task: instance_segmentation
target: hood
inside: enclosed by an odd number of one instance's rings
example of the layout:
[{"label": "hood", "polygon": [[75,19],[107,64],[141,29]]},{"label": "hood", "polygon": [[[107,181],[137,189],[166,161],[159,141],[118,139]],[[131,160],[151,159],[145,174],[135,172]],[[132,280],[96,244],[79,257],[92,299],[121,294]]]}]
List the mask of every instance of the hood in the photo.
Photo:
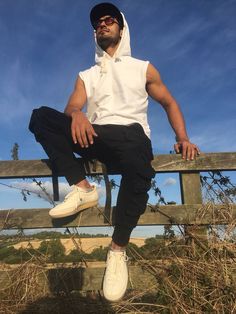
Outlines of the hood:
[{"label": "hood", "polygon": [[131,56],[130,39],[129,28],[124,16],[123,13],[121,13],[123,17],[124,22],[124,26],[121,39],[118,47],[113,57],[109,56],[98,44],[96,40],[96,33],[95,36],[95,63],[101,66],[103,65],[106,58],[108,59],[112,58],[113,59],[118,59],[123,56]]}]

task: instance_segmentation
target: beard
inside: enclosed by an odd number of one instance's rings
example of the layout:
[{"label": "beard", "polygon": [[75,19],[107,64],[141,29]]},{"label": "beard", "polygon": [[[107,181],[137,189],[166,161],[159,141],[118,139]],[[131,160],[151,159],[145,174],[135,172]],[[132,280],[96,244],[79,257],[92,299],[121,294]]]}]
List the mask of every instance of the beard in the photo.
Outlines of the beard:
[{"label": "beard", "polygon": [[108,47],[113,47],[117,45],[119,43],[120,39],[120,35],[119,34],[115,34],[117,35],[114,35],[114,37],[110,36],[112,37],[103,36],[103,35],[97,37],[97,42],[100,47],[105,51],[106,51]]}]

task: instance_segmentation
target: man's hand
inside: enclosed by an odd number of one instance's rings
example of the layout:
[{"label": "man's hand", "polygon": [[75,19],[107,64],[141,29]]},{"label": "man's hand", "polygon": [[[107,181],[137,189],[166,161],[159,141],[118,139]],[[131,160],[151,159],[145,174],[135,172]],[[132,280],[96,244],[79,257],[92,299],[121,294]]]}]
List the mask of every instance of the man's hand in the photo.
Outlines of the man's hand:
[{"label": "man's hand", "polygon": [[178,155],[178,153],[182,153],[182,158],[186,160],[193,160],[197,157],[196,156],[200,154],[200,150],[199,149],[196,145],[192,143],[187,140],[182,140],[184,141],[178,141],[174,146],[175,151]]},{"label": "man's hand", "polygon": [[94,130],[93,126],[91,124],[87,118],[84,113],[79,110],[77,111],[72,112],[71,117],[72,117],[71,130],[72,137],[75,144],[79,143],[82,148],[84,147],[88,148],[89,144],[92,145],[94,141],[93,138],[98,136]]},{"label": "man's hand", "polygon": [[84,83],[79,76],[76,81],[74,90],[70,97],[67,105],[64,111],[66,115],[72,118],[71,127],[71,132],[73,140],[75,144],[79,143],[82,148],[86,147],[86,148],[94,143],[94,139],[97,135],[93,127],[83,112],[81,111],[85,104],[87,100],[86,90]]}]

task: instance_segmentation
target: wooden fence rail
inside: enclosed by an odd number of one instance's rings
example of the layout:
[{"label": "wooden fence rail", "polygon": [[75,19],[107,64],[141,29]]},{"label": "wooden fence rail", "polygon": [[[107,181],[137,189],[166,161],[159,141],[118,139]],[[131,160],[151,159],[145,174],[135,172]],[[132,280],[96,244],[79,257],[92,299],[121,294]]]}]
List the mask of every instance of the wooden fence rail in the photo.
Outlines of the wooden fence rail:
[{"label": "wooden fence rail", "polygon": [[[203,204],[201,191],[200,172],[217,171],[236,171],[236,152],[231,152],[227,153],[213,153],[201,154],[195,161],[186,161],[182,159],[180,155],[161,155],[155,156],[152,165],[157,173],[179,173],[182,205],[172,205],[156,206],[148,205],[145,214],[142,215],[139,221],[139,225],[160,225],[171,224],[192,225],[227,224],[229,220],[236,217],[236,204],[230,204],[217,205],[209,204]],[[103,208],[94,207],[73,216],[61,219],[51,220],[48,214],[48,209],[41,209],[37,208],[29,209],[3,209],[0,202],[0,229],[28,229],[59,227],[92,226],[105,226],[114,224],[113,215],[115,211],[114,206],[109,213]],[[48,160],[20,160],[18,161],[0,161],[0,179],[52,177],[54,195],[54,199],[58,199],[58,177],[64,175],[61,173],[56,173],[52,170]],[[78,162],[83,162],[88,175],[118,174],[117,168],[105,169],[99,162],[88,162],[78,158]],[[100,277],[94,286],[101,286],[102,273],[101,269],[94,272]],[[91,276],[91,270],[83,271],[84,282],[88,282],[87,276]],[[81,289],[88,289],[86,286],[81,284]],[[86,284],[91,288],[91,285]]]},{"label": "wooden fence rail", "polygon": [[[232,217],[236,217],[236,208],[235,204],[211,205],[202,204],[202,200],[200,178],[200,172],[216,170],[227,170],[231,171],[236,170],[236,153],[210,153],[206,154],[201,154],[195,161],[186,161],[182,159],[180,155],[161,155],[155,156],[152,165],[157,173],[170,172],[178,172],[180,177],[180,185],[182,204],[180,205],[148,206],[144,215],[142,215],[139,221],[139,225],[152,225],[179,224],[192,224],[207,225],[211,223],[218,224],[227,224],[227,215],[224,214],[227,209],[230,212]],[[51,220],[48,214],[48,209],[32,208],[34,209],[2,209],[0,203],[0,229],[7,229],[30,228],[28,229],[58,227],[87,226],[105,226],[114,223],[113,216],[115,209],[113,206],[111,216],[108,212],[107,218],[104,221],[104,208],[91,208],[77,215],[61,219]],[[50,164],[48,160],[18,160],[16,161],[0,161],[0,179],[40,177],[52,177],[54,186],[54,197],[57,198],[58,194],[58,177],[64,174],[57,174],[52,172]],[[91,163],[78,159],[78,162],[83,162],[88,175],[99,175],[104,174],[104,170],[101,164],[98,162]],[[107,169],[108,174],[117,174],[117,169]]]}]

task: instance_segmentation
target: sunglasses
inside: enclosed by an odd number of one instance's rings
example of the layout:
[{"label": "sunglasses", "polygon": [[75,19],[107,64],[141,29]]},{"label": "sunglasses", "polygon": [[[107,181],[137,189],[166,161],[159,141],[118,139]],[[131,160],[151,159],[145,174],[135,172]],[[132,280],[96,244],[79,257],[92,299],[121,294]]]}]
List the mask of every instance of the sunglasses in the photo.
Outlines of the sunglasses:
[{"label": "sunglasses", "polygon": [[119,24],[115,18],[113,17],[105,17],[107,18],[99,19],[97,22],[96,20],[95,29],[97,29],[101,26],[102,22],[106,22],[105,23],[106,26],[110,26],[114,24],[115,23],[117,23],[119,26]]}]

